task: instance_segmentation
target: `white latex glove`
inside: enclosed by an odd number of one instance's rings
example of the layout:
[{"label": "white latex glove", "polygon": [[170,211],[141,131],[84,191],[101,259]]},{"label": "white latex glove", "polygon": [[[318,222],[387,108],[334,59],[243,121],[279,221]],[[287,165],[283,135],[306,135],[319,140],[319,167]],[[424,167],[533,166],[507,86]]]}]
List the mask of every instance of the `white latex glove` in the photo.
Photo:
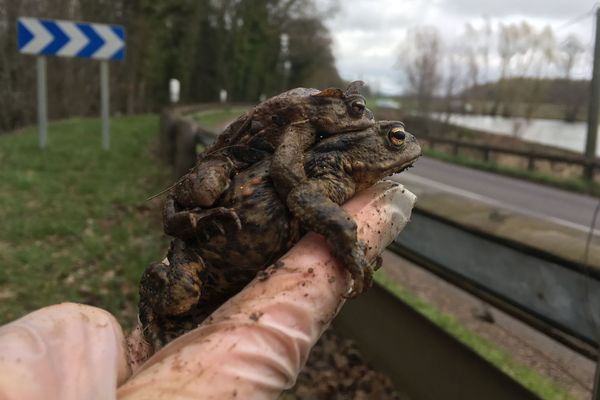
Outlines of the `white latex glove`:
[{"label": "white latex glove", "polygon": [[[277,269],[270,267],[268,280],[255,279],[240,293],[231,299],[195,330],[177,339],[146,361],[147,353],[139,328],[125,341],[121,328],[115,319],[105,311],[87,306],[72,304],[63,304],[44,308],[0,328],[0,399],[88,400],[105,399],[275,399],[282,390],[292,386],[312,347],[344,303],[343,296],[350,287],[349,275],[330,253],[322,237],[309,233],[281,259],[284,265]],[[401,186],[388,182],[382,182],[352,199],[344,207],[358,223],[358,237],[368,244],[368,258],[379,254],[397,235],[408,221],[415,197]]]}]

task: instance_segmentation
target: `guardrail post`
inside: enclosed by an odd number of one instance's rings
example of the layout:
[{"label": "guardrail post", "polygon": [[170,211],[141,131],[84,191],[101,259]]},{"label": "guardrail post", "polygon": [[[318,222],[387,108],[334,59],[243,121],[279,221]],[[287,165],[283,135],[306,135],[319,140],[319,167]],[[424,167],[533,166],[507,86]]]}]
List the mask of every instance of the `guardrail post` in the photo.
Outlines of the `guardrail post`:
[{"label": "guardrail post", "polygon": [[582,163],[583,169],[583,178],[591,182],[594,180],[595,164],[592,160],[587,159]]},{"label": "guardrail post", "polygon": [[589,162],[585,169],[585,178],[589,180],[593,180],[593,169],[592,162],[596,155],[598,123],[598,115],[600,96],[600,7],[596,11],[596,27],[594,53],[592,79],[590,85],[590,94],[586,143],[585,153],[586,157]]},{"label": "guardrail post", "polygon": [[419,138],[419,142],[421,146],[421,147],[425,148],[426,145],[428,147],[426,148],[433,150],[434,146],[433,145],[433,141],[429,138]]},{"label": "guardrail post", "polygon": [[596,367],[595,380],[593,388],[593,393],[592,400],[600,400],[600,350],[599,352]]}]

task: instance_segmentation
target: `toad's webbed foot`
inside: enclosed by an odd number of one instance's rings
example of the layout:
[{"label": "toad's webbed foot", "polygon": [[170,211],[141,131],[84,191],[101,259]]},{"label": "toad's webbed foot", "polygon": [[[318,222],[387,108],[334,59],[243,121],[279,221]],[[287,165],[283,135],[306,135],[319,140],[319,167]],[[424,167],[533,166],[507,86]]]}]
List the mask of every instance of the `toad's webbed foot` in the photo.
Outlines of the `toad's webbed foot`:
[{"label": "toad's webbed foot", "polygon": [[383,263],[383,259],[381,255],[377,255],[371,263],[371,267],[373,271],[377,271],[382,267]]},{"label": "toad's webbed foot", "polygon": [[208,209],[196,208],[189,210],[177,211],[174,199],[168,198],[164,208],[164,230],[166,234],[182,239],[188,239],[203,235],[205,239],[209,239],[211,232],[217,231],[222,234],[226,234],[222,224],[228,222],[234,225],[238,230],[242,230],[242,225],[238,215],[234,210],[224,207],[219,207]]},{"label": "toad's webbed foot", "polygon": [[356,246],[352,249],[351,253],[346,256],[339,256],[350,273],[353,280],[352,286],[349,292],[344,297],[349,298],[353,298],[371,288],[373,280],[374,267],[378,261],[376,259],[374,262],[368,263],[365,257],[366,244],[362,241],[357,241]]},{"label": "toad's webbed foot", "polygon": [[232,209],[224,207],[219,207],[206,210],[192,210],[195,216],[195,229],[196,235],[203,235],[206,240],[209,240],[216,230],[218,234],[225,235],[226,231],[225,226],[233,224],[239,232],[242,228],[242,223],[237,213]]},{"label": "toad's webbed foot", "polygon": [[206,315],[201,318],[196,317],[197,312],[196,307],[189,312],[193,315],[175,316],[173,317],[160,315],[154,311],[150,305],[145,301],[140,301],[139,308],[139,318],[143,329],[142,332],[145,339],[151,345],[154,352],[156,352],[167,344],[173,340],[197,327],[209,314]]},{"label": "toad's webbed foot", "polygon": [[[367,264],[362,271],[355,274],[352,273],[353,272],[352,267],[348,267],[353,279],[353,285],[349,293],[344,296],[347,298],[353,298],[366,291],[372,287],[373,283],[373,278],[374,272],[381,268],[383,261],[381,255],[377,255],[371,262]],[[359,240],[359,245],[364,258],[365,243]],[[356,264],[346,264],[347,266],[351,266]],[[362,264],[362,261],[358,262]]]}]

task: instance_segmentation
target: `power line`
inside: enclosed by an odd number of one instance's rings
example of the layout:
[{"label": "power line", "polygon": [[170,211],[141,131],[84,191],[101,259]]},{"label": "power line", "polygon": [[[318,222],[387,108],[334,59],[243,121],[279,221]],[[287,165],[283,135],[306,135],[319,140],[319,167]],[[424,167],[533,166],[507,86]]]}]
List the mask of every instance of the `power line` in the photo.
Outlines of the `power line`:
[{"label": "power line", "polygon": [[582,20],[592,16],[595,12],[599,5],[598,1],[592,6],[592,8],[584,13],[573,18],[567,21],[555,28],[555,32],[561,30]]}]

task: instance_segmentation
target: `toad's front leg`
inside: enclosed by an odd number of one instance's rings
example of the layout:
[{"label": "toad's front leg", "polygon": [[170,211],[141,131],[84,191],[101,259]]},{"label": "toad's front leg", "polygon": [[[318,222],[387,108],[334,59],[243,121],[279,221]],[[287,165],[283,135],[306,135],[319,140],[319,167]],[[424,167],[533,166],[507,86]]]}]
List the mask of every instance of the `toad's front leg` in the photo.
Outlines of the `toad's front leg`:
[{"label": "toad's front leg", "polygon": [[332,180],[308,180],[307,182],[292,189],[287,199],[288,207],[294,216],[300,220],[303,226],[307,229],[323,235],[326,239],[334,256],[343,263],[350,273],[353,279],[353,286],[349,296],[354,297],[372,286],[373,265],[367,261],[365,254],[366,248],[365,243],[357,239],[357,225],[348,213],[338,205],[353,195],[353,187],[350,183]]}]

